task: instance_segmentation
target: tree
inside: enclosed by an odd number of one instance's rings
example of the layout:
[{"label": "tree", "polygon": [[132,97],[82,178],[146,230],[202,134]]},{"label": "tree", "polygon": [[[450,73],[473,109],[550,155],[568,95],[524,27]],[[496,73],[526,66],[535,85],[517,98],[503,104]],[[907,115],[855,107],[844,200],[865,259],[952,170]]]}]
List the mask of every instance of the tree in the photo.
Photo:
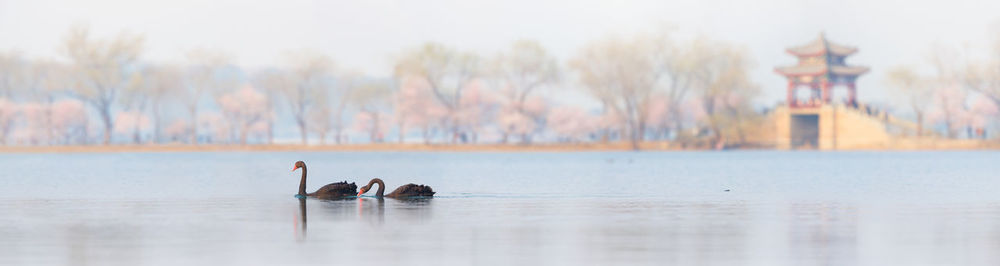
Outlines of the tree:
[{"label": "tree", "polygon": [[324,99],[332,85],[334,66],[333,61],[328,56],[313,52],[290,53],[287,59],[291,65],[291,72],[288,73],[289,83],[279,88],[279,92],[283,95],[300,131],[302,144],[307,144],[308,134],[308,115],[317,104],[316,99]]},{"label": "tree", "polygon": [[700,39],[693,44],[697,48],[691,51],[700,63],[691,73],[691,85],[699,94],[705,115],[705,121],[713,136],[713,146],[718,148],[724,145],[727,138],[736,139],[741,143],[746,143],[746,129],[750,126],[749,122],[756,118],[756,114],[750,105],[753,98],[759,95],[759,89],[749,78],[747,72],[752,64],[745,51],[727,43]]},{"label": "tree", "polygon": [[396,61],[395,70],[395,76],[400,83],[405,83],[407,79],[414,79],[427,86],[438,104],[443,107],[447,114],[442,121],[445,128],[452,134],[451,142],[456,143],[462,134],[460,125],[457,120],[457,116],[460,110],[463,92],[469,84],[480,75],[479,57],[471,53],[457,51],[451,48],[435,43],[429,43],[417,48],[406,52]]},{"label": "tree", "polygon": [[229,129],[232,135],[237,135],[238,142],[243,145],[247,145],[248,139],[252,132],[267,127],[262,125],[266,125],[273,115],[269,111],[270,102],[265,95],[261,93],[249,86],[245,86],[240,90],[222,95],[217,100],[224,116],[231,126]]},{"label": "tree", "polygon": [[112,116],[112,109],[116,102],[120,92],[130,86],[137,85],[134,81],[137,77],[138,60],[143,48],[144,38],[138,35],[120,34],[114,38],[106,40],[92,39],[88,29],[83,27],[75,27],[69,31],[62,48],[68,58],[72,63],[74,72],[78,74],[74,94],[97,111],[104,127],[103,143],[106,145],[110,143],[114,120]]},{"label": "tree", "polygon": [[990,100],[995,105],[1000,106],[1000,38],[997,38],[992,44],[988,52],[989,56],[984,60],[977,62],[970,62],[965,66],[959,79],[962,84],[968,89],[978,93]]},{"label": "tree", "polygon": [[395,109],[395,121],[397,124],[398,135],[398,140],[401,144],[406,138],[406,132],[410,129],[416,129],[420,131],[424,144],[430,144],[431,134],[439,117],[446,115],[446,111],[437,104],[429,88],[426,88],[425,84],[415,79],[404,79],[392,98]]},{"label": "tree", "polygon": [[[162,123],[162,108],[167,98],[178,96],[173,94],[184,89],[183,81],[184,77],[180,68],[168,65],[149,65],[142,68],[136,84],[123,91],[121,99],[125,109],[140,114],[148,111],[149,116],[141,115],[131,115],[132,119],[147,119],[152,134],[151,141],[160,142]],[[139,128],[135,127],[133,132],[133,142],[140,143]],[[188,111],[193,113],[197,111],[197,106],[188,105]],[[131,121],[130,125],[141,125],[140,121]],[[199,86],[206,86],[201,82]]]},{"label": "tree", "polygon": [[[497,124],[503,129],[504,137],[508,134],[513,134],[525,136],[535,131],[536,129],[536,121],[534,118],[519,112],[502,112],[497,119]],[[526,137],[524,137],[523,143],[527,143]],[[506,142],[506,139],[502,140]]]},{"label": "tree", "polygon": [[[506,143],[509,135],[515,131],[522,136],[522,142],[529,142],[528,135],[534,132],[534,128],[544,120],[544,110],[526,108],[526,104],[535,91],[558,81],[560,74],[560,70],[555,58],[550,55],[537,41],[521,40],[512,44],[508,51],[497,55],[492,64],[494,74],[500,81],[500,87],[506,103],[505,111],[501,112],[502,120],[513,122],[513,118],[529,118],[534,125],[529,127],[533,130],[525,131],[526,127],[520,123],[510,123],[502,127],[502,142]],[[519,125],[519,128],[511,128],[515,125]]]},{"label": "tree", "polygon": [[142,143],[142,133],[150,130],[151,124],[149,117],[138,109],[118,112],[116,116],[115,115],[114,131],[121,134],[132,134],[133,143],[138,144]]},{"label": "tree", "polygon": [[588,114],[583,110],[577,107],[571,106],[556,107],[548,116],[546,120],[549,127],[557,136],[559,141],[566,142],[575,142],[587,140],[595,129],[595,118]]},{"label": "tree", "polygon": [[57,143],[68,144],[76,142],[81,143],[85,141],[87,136],[88,118],[84,104],[80,101],[69,99],[66,99],[57,101],[51,105],[51,126],[56,133]]},{"label": "tree", "polygon": [[633,149],[638,149],[645,127],[649,98],[656,89],[661,77],[661,72],[656,69],[657,62],[648,53],[653,47],[637,38],[630,39],[614,38],[606,38],[589,44],[570,62],[570,66],[578,72],[582,84],[587,88],[589,93],[603,103],[606,113],[619,116],[625,125],[629,141]]},{"label": "tree", "polygon": [[19,111],[18,105],[4,98],[0,98],[0,144],[6,144],[12,130]]},{"label": "tree", "polygon": [[936,109],[933,114],[934,120],[944,124],[946,134],[948,138],[957,138],[959,130],[966,126],[964,119],[967,115],[967,111],[966,100],[968,96],[964,88],[956,86],[942,86],[934,91],[933,97],[936,101],[935,105]]},{"label": "tree", "polygon": [[179,67],[164,65],[147,68],[142,88],[148,99],[150,106],[152,129],[153,134],[152,138],[154,142],[160,142],[162,130],[162,109],[168,97],[175,97],[174,93],[183,89],[183,74]]},{"label": "tree", "polygon": [[357,118],[361,118],[357,124],[363,129],[369,133],[369,138],[372,143],[381,142],[384,138],[384,132],[389,120],[385,111],[390,103],[390,99],[392,92],[389,83],[377,81],[368,81],[358,86],[352,95],[352,101],[357,107],[359,111]]},{"label": "tree", "polygon": [[56,142],[56,138],[59,133],[54,126],[53,121],[53,106],[59,93],[68,87],[67,77],[71,74],[64,65],[46,60],[36,60],[34,61],[27,61],[22,64],[23,69],[17,72],[20,74],[17,91],[21,99],[27,103],[38,104],[38,108],[37,121],[28,121],[31,125],[35,127],[34,132],[41,135],[36,137],[42,139],[38,142],[44,142],[48,144],[52,144]]},{"label": "tree", "polygon": [[[692,89],[693,72],[697,71],[702,65],[703,56],[697,52],[701,47],[698,39],[685,43],[678,43],[671,38],[671,32],[668,28],[654,32],[641,39],[647,48],[648,56],[652,58],[654,72],[660,80],[658,84],[662,89],[657,91],[651,99],[650,106],[647,110],[647,119],[656,119],[660,121],[647,121],[646,124],[661,124],[661,134],[667,136],[674,132],[678,132],[683,129],[685,113],[684,102],[688,99],[688,95]],[[667,108],[662,110],[653,110],[662,107]],[[655,111],[660,111],[658,115],[654,116]]]},{"label": "tree", "polygon": [[169,142],[173,142],[182,141],[188,137],[187,135],[191,132],[190,127],[191,123],[182,119],[177,119],[172,122],[164,129],[164,133],[166,137]]},{"label": "tree", "polygon": [[917,130],[916,134],[919,138],[923,136],[924,121],[927,110],[928,109],[933,91],[931,86],[932,82],[927,79],[922,77],[911,68],[903,66],[899,66],[892,69],[888,72],[888,83],[906,98],[909,106],[916,116]]},{"label": "tree", "polygon": [[1000,112],[1000,108],[992,101],[983,97],[977,97],[970,109],[969,114],[970,116],[969,121],[970,126],[974,127],[975,131],[970,137],[975,137],[986,138],[988,134],[986,131],[990,124],[996,125],[995,121],[991,121],[991,118],[996,117]]},{"label": "tree", "polygon": [[184,74],[186,83],[181,85],[186,89],[182,98],[183,104],[188,112],[190,121],[189,144],[198,144],[199,114],[201,101],[205,93],[220,93],[236,87],[238,83],[237,79],[232,72],[232,57],[224,52],[220,51],[205,49],[196,49],[186,52],[187,59],[191,65]]},{"label": "tree", "polygon": [[139,84],[132,86],[128,86],[122,93],[120,100],[123,106],[124,111],[119,112],[115,120],[115,132],[122,134],[132,134],[133,144],[141,144],[141,132],[148,130],[151,124],[149,117],[144,114],[153,90],[155,86],[151,81],[152,70],[149,68],[144,68],[134,81]]},{"label": "tree", "polygon": [[670,132],[680,119],[675,119],[673,111],[675,109],[679,109],[671,105],[670,100],[662,93],[655,93],[650,99],[650,105],[647,111],[647,129],[649,137],[655,139],[665,140],[669,138]]},{"label": "tree", "polygon": [[[269,99],[276,99],[283,95],[282,88],[291,87],[291,78],[289,74],[282,70],[271,68],[267,68],[253,73],[250,79],[251,84],[255,87],[261,89],[263,94]],[[272,144],[275,119],[268,119],[266,125],[267,144]],[[275,113],[275,105],[273,102],[268,105],[268,113]]]},{"label": "tree", "polygon": [[15,134],[18,138],[18,142],[25,142],[35,146],[43,143],[48,140],[48,132],[50,128],[48,125],[48,106],[37,102],[24,102],[19,105],[19,117],[23,120],[19,123],[19,127]]},{"label": "tree", "polygon": [[203,112],[199,113],[197,126],[200,128],[205,129],[198,137],[202,139],[207,143],[212,143],[224,140],[232,140],[234,137],[232,127],[233,129],[232,121],[227,120],[223,115],[217,112],[213,112]]},{"label": "tree", "polygon": [[348,106],[360,96],[363,101],[365,97],[372,97],[371,92],[360,92],[361,95],[357,94],[359,90],[366,90],[371,88],[365,88],[370,81],[367,81],[365,75],[357,72],[349,72],[343,75],[337,80],[337,84],[325,98],[327,102],[324,106],[329,113],[328,117],[332,118],[332,121],[327,121],[333,131],[333,135],[338,145],[344,138],[344,128],[346,124],[344,120],[344,116]]},{"label": "tree", "polygon": [[26,69],[24,60],[23,60],[18,52],[11,52],[9,53],[0,53],[0,98],[5,98],[9,99],[13,98],[15,92],[23,87],[22,79],[24,70]]},{"label": "tree", "polygon": [[[317,100],[318,105],[316,108],[312,108],[307,116],[309,131],[315,133],[319,139],[321,145],[326,145],[326,137],[333,127],[332,109],[326,104],[326,101],[321,100]],[[339,145],[339,137],[337,137],[337,141]]]},{"label": "tree", "polygon": [[[462,142],[477,142],[479,138],[479,134],[485,132],[490,125],[493,125],[498,117],[499,102],[493,91],[483,87],[481,82],[473,82],[465,91],[460,100],[458,110],[452,118],[461,133],[459,136]],[[542,108],[545,108],[543,103]]]},{"label": "tree", "polygon": [[378,112],[359,112],[355,115],[354,122],[354,128],[358,131],[366,133],[369,135],[369,141],[372,143],[376,143],[383,142],[385,132],[389,124],[387,119]]}]

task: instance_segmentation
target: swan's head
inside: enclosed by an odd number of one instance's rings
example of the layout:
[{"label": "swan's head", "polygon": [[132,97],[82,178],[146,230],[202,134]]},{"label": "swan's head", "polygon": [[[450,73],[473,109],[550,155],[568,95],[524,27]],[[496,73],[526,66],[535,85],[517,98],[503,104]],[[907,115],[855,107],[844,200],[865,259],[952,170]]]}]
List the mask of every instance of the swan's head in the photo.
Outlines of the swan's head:
[{"label": "swan's head", "polygon": [[359,197],[363,195],[363,194],[367,192],[367,190],[371,187],[369,186],[364,186],[359,189],[359,193],[356,195]]},{"label": "swan's head", "polygon": [[305,163],[302,161],[298,161],[294,164],[294,168],[291,170],[294,171],[300,168],[304,168],[305,167]]}]

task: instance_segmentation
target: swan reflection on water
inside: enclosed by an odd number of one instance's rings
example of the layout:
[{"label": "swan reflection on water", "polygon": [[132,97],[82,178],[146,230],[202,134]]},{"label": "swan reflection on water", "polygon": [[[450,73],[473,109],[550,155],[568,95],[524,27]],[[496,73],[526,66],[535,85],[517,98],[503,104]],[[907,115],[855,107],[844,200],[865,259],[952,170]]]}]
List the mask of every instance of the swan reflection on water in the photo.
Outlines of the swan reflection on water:
[{"label": "swan reflection on water", "polygon": [[380,225],[384,224],[385,204],[385,199],[381,198],[368,199],[360,198],[358,199],[357,210],[358,218],[367,222],[375,224]]},{"label": "swan reflection on water", "polygon": [[[307,221],[306,198],[302,197],[298,197],[300,213],[299,217],[299,221],[296,225],[296,230],[300,232],[300,234],[297,234],[299,241],[304,240],[307,228]],[[301,226],[301,230],[297,229]]]},{"label": "swan reflection on water", "polygon": [[[382,226],[385,222],[387,200],[391,210],[390,213],[395,220],[404,220],[410,222],[428,221],[431,217],[432,198],[419,198],[389,199],[374,197],[345,198],[336,200],[320,200],[298,197],[299,212],[296,226],[297,236],[300,241],[305,239],[308,225],[308,202],[311,201],[318,205],[321,211],[319,223],[330,221],[357,221],[367,225]],[[356,204],[351,201],[356,201]]]}]

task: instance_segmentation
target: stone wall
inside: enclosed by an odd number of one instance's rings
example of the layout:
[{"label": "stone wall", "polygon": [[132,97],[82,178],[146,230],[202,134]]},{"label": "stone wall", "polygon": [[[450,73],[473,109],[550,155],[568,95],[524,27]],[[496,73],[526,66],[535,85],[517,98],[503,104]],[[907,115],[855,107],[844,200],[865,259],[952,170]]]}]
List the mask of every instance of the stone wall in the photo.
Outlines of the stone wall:
[{"label": "stone wall", "polygon": [[[800,108],[790,109],[784,106],[776,108],[771,114],[775,123],[775,147],[779,149],[812,148],[823,150],[856,149],[866,149],[889,148],[891,137],[887,132],[885,123],[874,116],[843,106],[825,105],[817,108]],[[811,134],[813,130],[818,130],[817,145],[792,145],[795,144],[802,144],[801,137]],[[818,128],[808,128],[810,123],[805,123],[808,116],[818,116]]]}]

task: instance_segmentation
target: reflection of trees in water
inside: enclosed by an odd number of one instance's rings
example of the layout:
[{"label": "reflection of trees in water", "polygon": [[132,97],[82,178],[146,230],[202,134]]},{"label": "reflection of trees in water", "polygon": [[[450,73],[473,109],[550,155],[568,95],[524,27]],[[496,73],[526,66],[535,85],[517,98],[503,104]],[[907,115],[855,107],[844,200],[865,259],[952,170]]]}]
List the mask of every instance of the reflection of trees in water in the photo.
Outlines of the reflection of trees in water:
[{"label": "reflection of trees in water", "polygon": [[140,241],[143,237],[140,230],[131,226],[113,225],[78,224],[67,227],[66,237],[69,248],[68,260],[70,265],[87,265],[91,262],[97,262],[104,261],[108,258],[114,258],[116,263],[124,265],[139,265],[142,246]]},{"label": "reflection of trees in water", "polygon": [[[746,261],[749,255],[747,244],[751,229],[745,221],[751,218],[746,206],[739,203],[639,202],[609,202],[596,204],[591,211],[605,213],[599,220],[585,226],[584,242],[588,251],[584,254],[607,256],[591,258],[601,260],[611,260],[627,263],[627,261],[645,262],[656,261],[668,264],[703,264],[722,261]],[[620,258],[615,255],[631,254]]]},{"label": "reflection of trees in water", "polygon": [[[897,265],[1000,265],[1000,240],[1000,206],[995,203],[921,203],[915,204],[898,205],[872,211],[867,205],[861,214],[862,234],[861,242],[864,246],[865,255],[878,254],[875,258],[884,261],[890,261]],[[868,255],[863,259],[872,260]]]},{"label": "reflection of trees in water", "polygon": [[806,261],[826,265],[849,265],[858,264],[858,209],[852,205],[828,203],[810,203],[808,204],[791,204],[790,209],[790,222],[788,229],[790,256],[796,261]]}]

